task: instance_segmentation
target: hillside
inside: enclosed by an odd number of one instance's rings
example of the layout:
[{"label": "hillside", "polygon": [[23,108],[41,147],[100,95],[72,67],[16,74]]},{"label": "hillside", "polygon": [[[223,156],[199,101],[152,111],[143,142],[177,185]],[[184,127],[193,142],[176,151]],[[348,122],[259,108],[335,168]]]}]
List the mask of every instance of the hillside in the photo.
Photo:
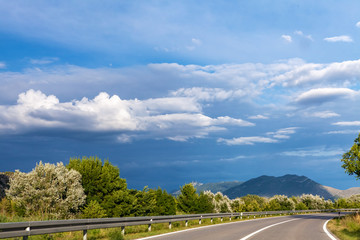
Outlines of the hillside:
[{"label": "hillside", "polygon": [[286,175],[281,177],[263,176],[249,180],[238,186],[233,187],[223,192],[230,198],[234,198],[242,196],[249,194],[253,194],[261,196],[270,197],[276,195],[299,196],[297,195],[308,194],[319,195],[327,199],[332,199],[334,196],[321,185],[318,183],[304,176],[290,175]]},{"label": "hillside", "polygon": [[[199,194],[204,191],[210,191],[214,193],[218,192],[222,192],[222,193],[228,189],[239,185],[243,183],[244,182],[238,181],[222,181],[224,182],[210,183],[206,183],[192,182],[192,184],[196,189]],[[180,190],[176,190],[171,192],[172,195],[176,196],[180,194]]]},{"label": "hillside", "polygon": [[[341,197],[349,197],[353,195],[360,194],[360,187],[355,187],[344,190],[340,190],[332,187],[324,186],[304,176],[292,175],[285,175],[280,177],[264,176],[266,175],[251,179],[245,182],[235,181],[229,182],[207,183],[202,183],[194,182],[192,183],[198,192],[209,190],[214,193],[221,192],[232,199],[250,194],[253,194],[261,196],[270,197],[277,195],[298,196],[304,194],[310,194],[322,196],[326,199],[335,199]],[[172,193],[174,195],[178,195],[180,192],[179,190]]]}]

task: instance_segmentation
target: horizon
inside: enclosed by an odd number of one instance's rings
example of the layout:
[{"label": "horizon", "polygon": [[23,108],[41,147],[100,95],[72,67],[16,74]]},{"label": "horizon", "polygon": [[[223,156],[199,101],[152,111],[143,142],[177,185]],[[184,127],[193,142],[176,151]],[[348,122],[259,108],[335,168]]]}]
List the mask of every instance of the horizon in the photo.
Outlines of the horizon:
[{"label": "horizon", "polygon": [[16,0],[0,3],[0,134],[1,172],[19,170],[23,172],[30,172],[39,161],[53,163],[62,162],[66,165],[71,157],[96,156],[120,168],[120,177],[126,179],[129,188],[141,189],[145,186],[152,188],[161,187],[169,191],[192,181],[203,182],[214,182],[251,179],[262,175],[279,176],[290,174],[303,175],[323,185],[343,190],[360,185],[353,176],[348,176],[341,167],[342,154],[349,150],[360,131],[359,107],[360,95],[360,19],[358,12],[360,2],[353,0],[343,2],[306,0],[301,2],[279,0],[242,2],[217,0],[201,3],[190,1],[126,1],[54,3],[50,2]]}]

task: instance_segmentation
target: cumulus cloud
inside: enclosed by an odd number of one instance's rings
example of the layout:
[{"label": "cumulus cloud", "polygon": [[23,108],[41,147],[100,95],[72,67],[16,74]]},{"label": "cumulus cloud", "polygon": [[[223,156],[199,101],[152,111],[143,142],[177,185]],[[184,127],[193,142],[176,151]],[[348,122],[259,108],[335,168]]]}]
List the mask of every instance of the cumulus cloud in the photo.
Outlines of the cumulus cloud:
[{"label": "cumulus cloud", "polygon": [[360,126],[360,121],[339,121],[341,122],[337,122],[333,123],[333,125],[342,126]]},{"label": "cumulus cloud", "polygon": [[353,40],[350,36],[344,35],[340,35],[342,36],[337,36],[324,38],[325,41],[330,42],[353,42]]},{"label": "cumulus cloud", "polygon": [[360,28],[360,21],[356,23],[356,27]]},{"label": "cumulus cloud", "polygon": [[111,96],[103,91],[92,99],[84,98],[80,100],[74,100],[70,102],[60,102],[56,96],[52,95],[46,95],[40,91],[30,90],[20,94],[16,105],[4,106],[0,106],[0,133],[35,131],[41,129],[63,129],[71,131],[98,132],[110,132],[117,135],[118,142],[128,142],[142,134],[150,135],[147,137],[164,138],[180,141],[184,141],[190,138],[206,137],[210,132],[226,130],[225,126],[229,125],[243,127],[254,126],[253,123],[240,119],[236,119],[226,116],[222,116],[215,118],[208,117],[201,112],[201,108],[197,102],[190,98],[164,98],[141,100],[136,99],[128,100],[124,100],[116,95]]},{"label": "cumulus cloud", "polygon": [[282,35],[281,38],[285,40],[287,42],[291,43],[292,41],[292,37],[289,35]]},{"label": "cumulus cloud", "polygon": [[277,143],[278,141],[278,140],[270,138],[265,137],[253,136],[251,137],[242,137],[230,139],[225,139],[221,138],[217,140],[219,141],[217,142],[224,143],[227,145],[253,145],[256,143]]},{"label": "cumulus cloud", "polygon": [[333,101],[340,98],[350,97],[355,95],[358,93],[357,92],[351,89],[345,88],[320,88],[316,89],[312,89],[303,93],[302,93],[297,97],[295,101],[300,104],[308,105],[319,104],[330,101]]}]

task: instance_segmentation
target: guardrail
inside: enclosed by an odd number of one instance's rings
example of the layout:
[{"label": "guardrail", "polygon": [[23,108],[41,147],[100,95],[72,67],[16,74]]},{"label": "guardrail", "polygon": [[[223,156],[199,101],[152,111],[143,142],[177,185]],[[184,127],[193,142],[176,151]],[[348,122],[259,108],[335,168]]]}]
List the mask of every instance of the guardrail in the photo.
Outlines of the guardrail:
[{"label": "guardrail", "polygon": [[295,214],[321,212],[360,211],[359,209],[330,209],[326,210],[309,210],[277,211],[255,212],[229,213],[192,214],[188,215],[153,216],[141,217],[104,218],[94,219],[57,220],[47,221],[12,222],[8,223],[0,223],[0,238],[23,237],[23,240],[26,240],[29,236],[64,232],[83,231],[83,240],[87,240],[87,231],[93,229],[112,228],[121,227],[123,235],[125,234],[125,226],[148,225],[148,231],[151,231],[151,225],[158,223],[169,223],[170,230],[173,222],[185,221],[185,226],[187,226],[189,220],[198,220],[200,225],[203,218],[204,219],[211,219],[212,223],[214,218],[219,218],[223,221],[223,218],[229,218],[231,222],[231,218],[247,218],[266,215],[272,215]]}]

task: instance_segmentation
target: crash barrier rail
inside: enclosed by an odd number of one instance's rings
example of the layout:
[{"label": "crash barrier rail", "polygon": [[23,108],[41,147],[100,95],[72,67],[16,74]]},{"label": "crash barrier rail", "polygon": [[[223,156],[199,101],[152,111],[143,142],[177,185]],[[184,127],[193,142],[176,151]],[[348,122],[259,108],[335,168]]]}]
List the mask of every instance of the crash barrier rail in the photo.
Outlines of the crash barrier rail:
[{"label": "crash barrier rail", "polygon": [[168,223],[170,230],[173,222],[185,221],[185,226],[188,226],[188,221],[193,220],[198,220],[200,225],[203,218],[204,219],[211,219],[212,223],[214,218],[220,218],[223,222],[223,218],[227,218],[231,221],[232,218],[255,218],[256,216],[277,215],[326,212],[360,211],[358,209],[328,209],[326,210],[304,210],[282,211],[245,212],[237,213],[220,213],[200,214],[180,215],[158,216],[134,217],[110,218],[86,219],[62,220],[40,221],[18,222],[0,223],[0,239],[16,237],[23,237],[23,240],[27,240],[29,236],[64,232],[83,231],[83,240],[87,240],[87,231],[93,229],[97,229],[121,227],[123,235],[125,232],[125,226],[148,225],[148,231],[151,231],[151,225],[159,223]]}]

